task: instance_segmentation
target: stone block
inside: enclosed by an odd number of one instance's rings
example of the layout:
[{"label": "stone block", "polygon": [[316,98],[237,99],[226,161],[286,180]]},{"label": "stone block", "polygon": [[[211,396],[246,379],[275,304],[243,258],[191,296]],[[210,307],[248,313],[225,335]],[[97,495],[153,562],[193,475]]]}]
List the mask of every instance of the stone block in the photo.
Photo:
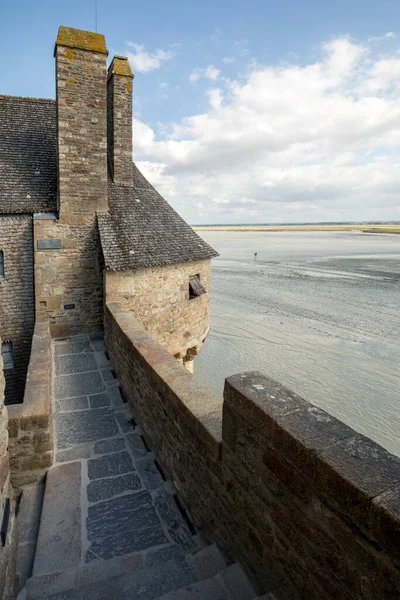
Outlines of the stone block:
[{"label": "stone block", "polygon": [[97,370],[89,373],[78,373],[70,375],[61,375],[55,379],[55,398],[58,400],[65,398],[69,398],[102,392],[106,390],[100,374]]},{"label": "stone block", "polygon": [[[71,569],[79,566],[81,554],[81,509],[80,505],[81,487],[81,466],[79,462],[58,465],[49,470],[47,477],[39,534],[33,569],[33,574],[48,573]],[[64,499],[60,505],[60,498]]]},{"label": "stone block", "polygon": [[90,480],[97,479],[114,475],[122,474],[134,471],[134,468],[129,454],[125,451],[121,452],[115,453],[94,458],[88,461],[88,476]]},{"label": "stone block", "polygon": [[89,502],[97,502],[118,496],[123,493],[138,490],[142,487],[139,477],[136,473],[129,473],[127,474],[109,477],[105,479],[98,479],[89,483],[87,487],[87,495]]},{"label": "stone block", "polygon": [[97,364],[92,354],[85,353],[83,354],[77,354],[58,356],[60,355],[55,355],[55,376],[79,373],[97,370]]},{"label": "stone block", "polygon": [[88,538],[91,543],[90,549],[98,556],[107,560],[114,557],[142,550],[149,547],[168,543],[152,503],[151,495],[147,492],[137,492],[137,493],[119,497],[112,500],[103,501],[89,507],[88,511],[87,526]]},{"label": "stone block", "polygon": [[78,411],[67,413],[59,413],[55,415],[55,419],[58,433],[58,450],[65,449],[74,445],[98,440],[104,438],[115,437],[119,432],[117,424],[114,416],[110,410],[100,408],[96,410],[90,410]]}]

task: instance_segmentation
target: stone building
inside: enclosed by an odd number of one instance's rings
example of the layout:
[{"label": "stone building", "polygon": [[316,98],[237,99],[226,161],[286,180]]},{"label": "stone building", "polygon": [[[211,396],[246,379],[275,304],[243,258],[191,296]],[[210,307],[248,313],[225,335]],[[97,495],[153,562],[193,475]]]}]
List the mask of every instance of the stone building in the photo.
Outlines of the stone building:
[{"label": "stone building", "polygon": [[156,191],[132,162],[132,74],[127,58],[115,56],[107,70],[108,53],[103,35],[60,26],[55,48],[56,70],[56,101],[0,96],[0,330],[5,370],[7,404],[22,402],[36,312],[48,314],[52,336],[57,338],[76,333],[102,330],[104,295],[124,301],[149,332],[183,363],[191,368],[193,358],[199,351],[209,329],[209,286],[210,260],[217,253],[198,236]]}]

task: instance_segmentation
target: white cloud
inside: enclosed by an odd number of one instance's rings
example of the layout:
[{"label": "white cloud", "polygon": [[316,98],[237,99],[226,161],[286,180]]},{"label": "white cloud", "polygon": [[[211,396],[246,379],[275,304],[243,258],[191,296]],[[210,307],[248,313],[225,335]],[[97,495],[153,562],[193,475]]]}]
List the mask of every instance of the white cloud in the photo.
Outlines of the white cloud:
[{"label": "white cloud", "polygon": [[175,56],[175,53],[171,50],[158,49],[153,53],[146,52],[143,45],[128,41],[126,42],[127,46],[134,49],[134,52],[128,52],[127,56],[134,71],[141,73],[146,73],[159,68],[163,62],[170,60]]},{"label": "white cloud", "polygon": [[371,43],[378,43],[388,39],[395,38],[396,36],[397,35],[393,32],[387,32],[387,33],[380,36],[374,36],[368,39],[368,42]]},{"label": "white cloud", "polygon": [[[220,80],[220,87],[207,90],[208,108],[203,112],[169,124],[157,136],[151,127],[139,121],[135,125],[135,153],[146,161],[145,173],[172,201],[181,214],[191,222],[257,222],[384,219],[400,219],[400,57],[396,50],[383,56],[374,56],[369,45],[355,43],[344,36],[322,44],[320,60],[306,64],[253,65],[244,79],[232,80],[221,79],[219,71],[210,81]],[[199,76],[206,76],[203,68]]]},{"label": "white cloud", "polygon": [[235,62],[237,60],[233,57],[223,57],[222,60],[223,64],[231,64]]},{"label": "white cloud", "polygon": [[202,78],[208,79],[213,81],[217,80],[220,74],[220,70],[213,65],[210,65],[205,68],[195,68],[191,73],[189,77],[190,83],[196,83]]}]

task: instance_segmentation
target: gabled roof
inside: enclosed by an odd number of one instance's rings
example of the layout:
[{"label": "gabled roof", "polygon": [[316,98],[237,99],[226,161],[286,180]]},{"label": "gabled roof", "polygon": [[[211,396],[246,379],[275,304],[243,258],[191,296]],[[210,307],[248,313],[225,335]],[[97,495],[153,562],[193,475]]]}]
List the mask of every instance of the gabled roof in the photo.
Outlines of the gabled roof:
[{"label": "gabled roof", "polygon": [[53,212],[57,210],[56,193],[57,189],[56,126],[56,105],[55,100],[26,98],[0,95],[0,214],[10,214],[44,212]]},{"label": "gabled roof", "polygon": [[123,270],[165,265],[209,259],[218,256],[218,253],[201,238],[193,230],[175,211],[144,177],[134,164],[134,187],[118,186],[110,181],[108,188],[109,214],[98,214],[99,229],[106,269],[111,270]]}]

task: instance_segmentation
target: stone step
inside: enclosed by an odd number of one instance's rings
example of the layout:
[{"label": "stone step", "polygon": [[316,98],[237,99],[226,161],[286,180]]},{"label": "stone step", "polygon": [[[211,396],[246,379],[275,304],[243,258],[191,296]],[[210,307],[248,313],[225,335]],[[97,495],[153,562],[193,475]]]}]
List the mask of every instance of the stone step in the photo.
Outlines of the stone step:
[{"label": "stone step", "polygon": [[27,579],[31,574],[37,541],[40,518],[42,507],[44,491],[44,483],[35,484],[23,487],[17,513],[18,531],[17,564],[17,580],[18,592],[22,589]]},{"label": "stone step", "polygon": [[73,462],[56,465],[48,471],[47,476],[38,538],[33,568],[33,575],[48,573],[55,573],[79,567],[81,557],[81,509],[80,505],[81,489],[81,462]]},{"label": "stone step", "polygon": [[157,600],[228,600],[228,597],[218,581],[214,578],[210,578],[205,580],[197,582],[191,585],[183,587],[178,590],[172,591],[159,597]]},{"label": "stone step", "polygon": [[[184,559],[176,559],[166,561],[156,566],[140,568],[135,571],[101,581],[93,581],[88,584],[66,590],[59,593],[41,596],[51,600],[153,600],[169,592],[189,585],[196,581],[197,576],[193,567]],[[28,590],[27,600],[33,600],[34,596]],[[108,561],[103,562],[105,566]]]},{"label": "stone step", "polygon": [[216,575],[227,567],[227,564],[217,546],[214,544],[194,551],[186,557],[188,561],[194,568],[200,581],[214,577]]},{"label": "stone step", "polygon": [[257,595],[249,582],[241,566],[237,563],[236,563],[229,566],[225,569],[217,574],[215,578],[222,586],[230,600],[254,600],[257,596]]},{"label": "stone step", "polygon": [[240,565],[234,564],[218,572],[217,575],[183,587],[178,590],[172,591],[159,597],[157,600],[255,600],[256,594],[247,579]]},{"label": "stone step", "polygon": [[143,559],[141,555],[136,554],[105,560],[97,560],[80,567],[57,573],[41,574],[32,577],[26,581],[26,589],[30,600],[43,600],[50,596],[78,588],[96,582],[102,581],[120,576],[127,573],[131,573],[138,569],[143,567]]}]

